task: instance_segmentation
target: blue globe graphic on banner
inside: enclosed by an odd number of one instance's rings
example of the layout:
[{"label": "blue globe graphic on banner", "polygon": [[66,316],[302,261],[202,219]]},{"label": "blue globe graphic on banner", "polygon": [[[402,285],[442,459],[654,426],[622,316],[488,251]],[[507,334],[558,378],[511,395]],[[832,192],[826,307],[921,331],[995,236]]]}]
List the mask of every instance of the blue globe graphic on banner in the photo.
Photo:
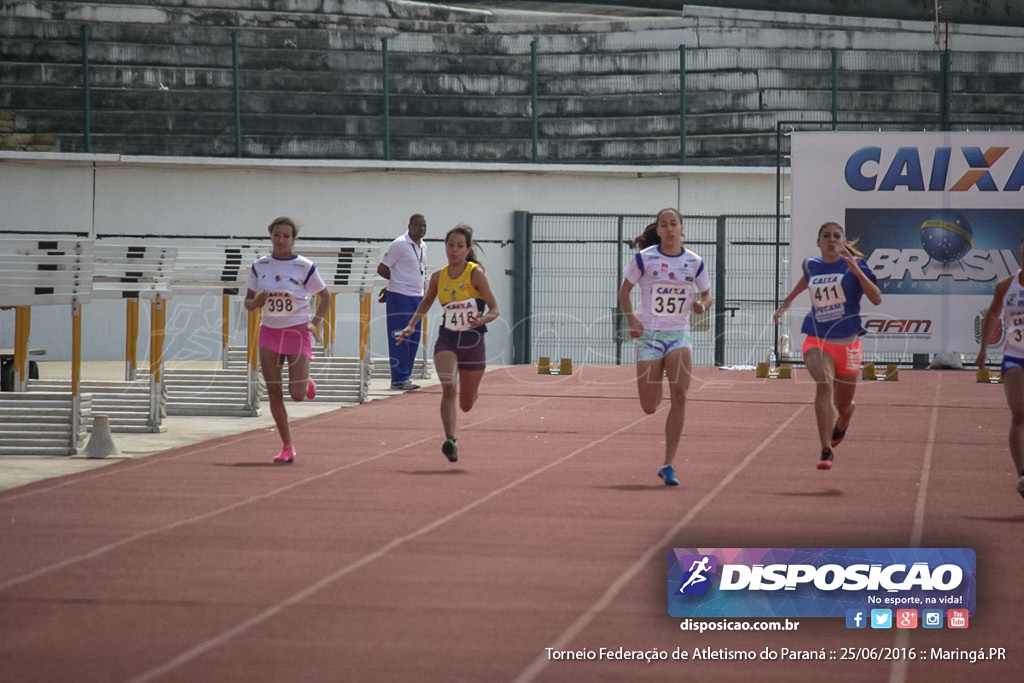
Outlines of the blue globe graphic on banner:
[{"label": "blue globe graphic on banner", "polygon": [[930,257],[943,263],[950,263],[960,260],[973,246],[974,237],[972,228],[966,217],[956,211],[944,211],[924,221],[921,226],[921,242],[925,251]]}]

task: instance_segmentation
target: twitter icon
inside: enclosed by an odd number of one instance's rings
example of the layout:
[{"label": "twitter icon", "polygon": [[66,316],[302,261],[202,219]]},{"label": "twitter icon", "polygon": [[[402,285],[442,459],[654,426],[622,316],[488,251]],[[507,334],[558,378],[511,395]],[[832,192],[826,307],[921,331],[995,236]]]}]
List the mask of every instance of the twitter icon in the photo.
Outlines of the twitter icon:
[{"label": "twitter icon", "polygon": [[871,627],[877,629],[892,629],[892,611],[889,609],[871,609]]}]

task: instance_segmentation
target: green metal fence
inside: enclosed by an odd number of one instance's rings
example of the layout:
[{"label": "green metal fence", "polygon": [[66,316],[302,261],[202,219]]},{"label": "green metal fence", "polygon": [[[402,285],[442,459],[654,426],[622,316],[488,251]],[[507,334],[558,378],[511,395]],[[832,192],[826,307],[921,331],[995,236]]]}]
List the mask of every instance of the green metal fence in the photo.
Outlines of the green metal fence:
[{"label": "green metal fence", "polygon": [[[621,318],[617,295],[624,265],[636,252],[629,244],[651,220],[651,216],[603,214],[599,215],[536,213],[521,213],[516,216],[514,286],[517,296],[514,302],[513,363],[533,363],[540,357],[571,357],[576,364],[634,364],[635,347]],[[770,215],[724,216],[684,216],[685,245],[703,257],[711,275],[714,306],[710,314],[692,317],[695,365],[750,365],[765,359],[776,335],[772,315],[776,307],[773,283],[789,277],[777,258],[778,247],[788,256],[788,220],[781,241],[776,240],[776,218]]]},{"label": "green metal fence", "polygon": [[402,35],[384,38],[328,30],[252,31],[204,27],[187,34],[194,44],[178,45],[155,34],[121,37],[110,25],[80,26],[80,33],[18,46],[8,39],[0,71],[5,86],[0,107],[15,114],[15,132],[53,136],[58,151],[166,155],[563,163],[702,164],[772,165],[776,125],[781,120],[826,123],[879,120],[910,127],[938,120],[945,130],[972,124],[999,129],[1024,128],[1024,53],[913,52],[872,50],[696,48],[684,46],[582,47],[555,37]]}]

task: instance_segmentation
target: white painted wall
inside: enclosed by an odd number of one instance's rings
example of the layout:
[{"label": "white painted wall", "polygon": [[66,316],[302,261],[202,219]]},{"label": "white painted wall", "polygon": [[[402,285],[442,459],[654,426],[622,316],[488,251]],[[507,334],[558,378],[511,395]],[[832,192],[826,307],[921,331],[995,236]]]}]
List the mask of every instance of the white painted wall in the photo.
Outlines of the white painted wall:
[{"label": "white painted wall", "polygon": [[[429,270],[444,266],[443,234],[457,222],[472,224],[485,249],[482,258],[503,315],[487,336],[490,363],[511,363],[512,266],[514,211],[651,214],[672,205],[689,214],[753,213],[770,215],[775,211],[776,170],[753,168],[578,166],[212,159],[16,153],[0,153],[0,232],[37,231],[80,231],[90,236],[143,235],[265,237],[268,221],[279,215],[291,215],[304,225],[301,237],[388,241],[405,231],[409,215],[418,212],[428,217]],[[175,297],[169,308],[166,360],[216,360],[220,331],[220,303],[212,297]],[[83,359],[116,361],[124,357],[124,304],[117,301],[94,301],[86,306],[83,319]],[[62,306],[33,308],[30,347],[45,349],[49,360],[70,359],[70,312]],[[358,309],[355,295],[339,297],[338,355],[357,355]],[[374,357],[385,357],[384,306],[374,303],[370,353]],[[14,311],[0,311],[0,347],[11,348],[14,340]],[[148,311],[143,312],[140,358],[148,358]],[[232,333],[231,344],[244,345],[244,322]]]}]

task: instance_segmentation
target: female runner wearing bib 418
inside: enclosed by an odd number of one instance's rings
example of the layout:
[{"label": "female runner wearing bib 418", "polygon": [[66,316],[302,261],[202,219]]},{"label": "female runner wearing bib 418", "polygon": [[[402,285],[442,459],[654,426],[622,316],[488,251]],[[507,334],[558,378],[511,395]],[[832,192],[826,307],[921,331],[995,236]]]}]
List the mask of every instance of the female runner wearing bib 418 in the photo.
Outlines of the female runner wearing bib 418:
[{"label": "female runner wearing bib 418", "polygon": [[[1024,271],[1019,270],[1012,276],[996,283],[993,299],[984,317],[981,344],[976,363],[980,369],[985,366],[989,341],[998,330],[1001,316],[1005,330],[1005,340],[1001,372],[1006,400],[1011,412],[1011,424],[1009,432],[1009,448],[1018,480],[1016,484],[1016,491],[1024,498]],[[1019,256],[1024,264],[1024,237],[1019,245]]]},{"label": "female runner wearing bib 418", "polygon": [[441,451],[451,463],[458,460],[456,396],[463,412],[469,412],[475,403],[486,366],[486,351],[484,341],[486,324],[498,318],[500,313],[487,279],[474,254],[473,231],[469,225],[459,224],[446,233],[445,246],[448,265],[432,275],[425,295],[409,323],[398,335],[397,344],[414,333],[416,326],[437,298],[443,307],[443,317],[435,347],[435,366],[442,386],[441,417],[446,437]]},{"label": "female runner wearing bib 418", "polygon": [[819,228],[817,245],[821,251],[821,258],[806,258],[802,266],[803,276],[774,313],[776,325],[795,299],[804,291],[810,292],[812,306],[803,323],[802,331],[806,336],[802,351],[805,364],[816,384],[815,413],[822,452],[816,468],[824,470],[831,469],[834,458],[833,449],[844,439],[855,407],[853,400],[862,360],[862,348],[859,338],[864,332],[860,319],[861,300],[864,295],[875,305],[881,304],[882,297],[875,275],[851,242],[846,242],[842,226],[834,222],[826,222]]}]

